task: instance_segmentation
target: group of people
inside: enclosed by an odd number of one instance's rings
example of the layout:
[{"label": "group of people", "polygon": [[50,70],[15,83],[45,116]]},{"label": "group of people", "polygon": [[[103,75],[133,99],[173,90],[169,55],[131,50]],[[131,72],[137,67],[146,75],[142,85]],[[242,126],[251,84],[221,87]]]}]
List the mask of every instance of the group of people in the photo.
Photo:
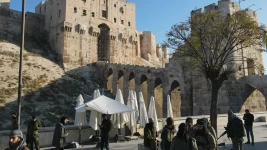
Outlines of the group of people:
[{"label": "group of people", "polygon": [[[215,130],[211,125],[207,118],[198,119],[193,126],[193,119],[189,117],[186,119],[185,123],[181,123],[178,128],[178,132],[177,132],[176,136],[174,135],[176,131],[175,132],[174,119],[170,117],[166,119],[166,125],[162,130],[160,138],[161,138],[161,142],[157,139],[158,133],[154,124],[154,120],[151,118],[149,118],[149,123],[145,125],[144,134],[144,146],[149,149],[153,150],[157,150],[159,146],[163,150],[218,150],[218,141],[217,134]],[[228,122],[225,128],[226,129],[225,133],[232,142],[233,144],[233,150],[243,150],[243,138],[245,135],[245,129],[246,131],[248,141],[245,143],[254,145],[253,124],[254,118],[253,114],[250,113],[248,109],[246,109],[243,119],[245,124],[243,124],[243,121],[238,117],[230,110],[228,112]],[[250,137],[251,136],[252,141],[250,144]]]},{"label": "group of people", "polygon": [[[218,150],[218,140],[216,132],[209,122],[207,118],[198,119],[195,125],[193,125],[193,118],[188,117],[185,122],[180,124],[176,136],[174,136],[175,132],[174,119],[170,117],[166,119],[166,124],[162,130],[160,138],[161,138],[161,142],[157,139],[158,133],[152,118],[149,118],[149,123],[147,123],[144,129],[144,146],[152,150],[157,150],[160,145],[162,150]],[[245,129],[246,131],[248,140],[245,144],[250,144],[250,135],[251,137],[251,144],[254,145],[253,124],[254,118],[253,114],[250,113],[248,109],[246,109],[243,119],[245,123],[230,110],[228,112],[228,122],[226,127],[225,127],[228,138],[230,138],[233,144],[233,150],[242,150],[243,144],[243,138],[245,135]],[[22,131],[17,129],[16,123],[14,118],[16,118],[16,114],[14,112],[12,115],[12,130],[10,134],[9,146],[10,147],[4,150],[33,150],[33,144],[35,144],[35,149],[39,150],[39,143],[38,130],[43,127],[40,122],[35,115],[32,116],[32,120],[29,122],[26,137],[26,144],[23,139],[23,135]],[[64,116],[62,116],[59,123],[56,124],[53,137],[52,146],[56,146],[55,150],[63,150],[66,143],[66,138],[69,134],[66,130],[64,126],[69,120]],[[112,127],[112,124],[107,115],[103,113],[102,118],[103,119],[101,125],[99,125],[101,132],[100,136],[101,136],[100,146],[101,150],[105,147],[108,150],[109,150],[109,133]]]},{"label": "group of people", "polygon": [[[38,120],[36,115],[33,115],[31,120],[29,121],[27,131],[26,137],[26,141],[24,141],[23,134],[21,130],[17,129],[18,125],[17,127],[16,113],[12,113],[12,130],[9,135],[9,146],[6,150],[33,150],[33,145],[34,143],[35,147],[36,150],[40,150],[39,141],[38,131],[42,128],[42,123]],[[54,133],[52,142],[52,146],[57,147],[53,150],[63,150],[66,145],[66,138],[69,134],[69,132],[65,129],[64,125],[69,121],[65,116],[61,116],[60,122],[55,125]],[[100,126],[99,124],[101,131],[101,140],[100,144],[101,150],[103,150],[104,146],[107,150],[109,150],[109,133],[112,127],[112,123],[111,122],[106,114],[102,114],[102,122]]]}]

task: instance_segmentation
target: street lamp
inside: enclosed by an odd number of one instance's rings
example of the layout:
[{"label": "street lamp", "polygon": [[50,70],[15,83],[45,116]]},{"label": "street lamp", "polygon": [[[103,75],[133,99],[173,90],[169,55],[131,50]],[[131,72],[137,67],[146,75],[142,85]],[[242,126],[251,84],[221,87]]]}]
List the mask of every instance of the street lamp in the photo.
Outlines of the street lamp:
[{"label": "street lamp", "polygon": [[18,97],[17,114],[17,121],[18,129],[20,129],[20,124],[21,120],[20,122],[21,114],[21,96],[22,80],[22,66],[23,56],[24,42],[25,26],[25,6],[26,0],[22,0],[22,15],[21,32],[21,38],[20,55],[19,71],[19,75],[18,90]]}]

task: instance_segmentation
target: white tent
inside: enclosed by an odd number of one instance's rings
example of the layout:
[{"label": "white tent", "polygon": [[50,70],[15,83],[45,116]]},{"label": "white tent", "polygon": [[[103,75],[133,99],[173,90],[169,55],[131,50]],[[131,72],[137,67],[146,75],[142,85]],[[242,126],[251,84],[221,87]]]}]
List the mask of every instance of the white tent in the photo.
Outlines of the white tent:
[{"label": "white tent", "polygon": [[159,131],[158,121],[156,111],[154,98],[152,95],[151,98],[148,110],[148,116],[149,118],[153,118],[155,127],[156,127],[157,131]]},{"label": "white tent", "polygon": [[[93,128],[95,130],[99,130],[99,126],[97,125],[101,124],[101,113],[99,113],[99,112],[95,110],[91,110],[90,118],[89,122],[89,126]],[[98,89],[94,91],[93,98],[95,99],[101,96],[100,93],[100,92]]]},{"label": "white tent", "polygon": [[[122,112],[119,112],[111,116],[111,120],[113,123],[113,127],[120,129],[120,128],[124,128],[124,124],[128,122],[129,120],[128,116],[125,112],[127,111],[121,111]],[[116,96],[115,101],[120,103],[122,105],[127,106],[125,107],[130,108],[131,111],[128,111],[129,112],[135,111],[133,109],[129,107],[124,104],[124,100],[120,89],[118,89],[117,92]],[[116,109],[120,109],[122,108],[118,108]]]},{"label": "white tent", "polygon": [[127,106],[133,109],[134,111],[135,112],[128,113],[129,122],[126,124],[130,127],[135,127],[137,123],[138,115],[138,106],[136,106],[136,104],[137,100],[135,99],[134,92],[131,90],[129,90],[129,94],[127,102]]},{"label": "white tent", "polygon": [[[76,110],[75,116],[75,120],[74,125],[80,125],[78,126],[87,125],[86,112],[77,112]],[[76,107],[84,104],[84,100],[81,94],[77,97],[76,102]]]},{"label": "white tent", "polygon": [[140,127],[143,127],[143,129],[148,122],[148,117],[146,108],[144,100],[142,93],[143,92],[139,92],[139,103],[140,117]]},{"label": "white tent", "polygon": [[119,113],[132,112],[133,110],[127,106],[116,101],[103,95],[101,95],[101,96],[86,103],[80,106],[75,108],[77,112],[85,112],[87,110],[95,110],[101,113],[106,114],[115,114]]},{"label": "white tent", "polygon": [[167,118],[170,117],[174,118],[173,117],[173,114],[172,107],[170,99],[170,95],[167,95]]}]

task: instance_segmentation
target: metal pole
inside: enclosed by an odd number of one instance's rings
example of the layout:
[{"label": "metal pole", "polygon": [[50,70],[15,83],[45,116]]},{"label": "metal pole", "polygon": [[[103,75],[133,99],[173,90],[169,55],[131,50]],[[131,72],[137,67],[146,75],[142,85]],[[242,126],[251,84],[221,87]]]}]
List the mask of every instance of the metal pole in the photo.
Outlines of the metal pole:
[{"label": "metal pole", "polygon": [[17,121],[18,129],[20,129],[20,125],[21,111],[21,96],[22,80],[22,70],[23,56],[24,42],[25,26],[25,8],[26,0],[22,0],[22,15],[21,32],[21,38],[20,55],[19,71],[19,75],[18,92],[18,97],[17,114]]}]

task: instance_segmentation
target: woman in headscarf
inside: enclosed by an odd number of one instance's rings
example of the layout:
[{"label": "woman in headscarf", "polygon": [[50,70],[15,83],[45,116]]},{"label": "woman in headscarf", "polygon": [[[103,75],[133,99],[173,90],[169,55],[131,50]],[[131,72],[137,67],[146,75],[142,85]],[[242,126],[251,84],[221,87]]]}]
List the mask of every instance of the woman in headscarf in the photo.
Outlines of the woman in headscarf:
[{"label": "woman in headscarf", "polygon": [[187,135],[188,134],[187,132],[187,128],[185,123],[181,123],[179,126],[179,129],[176,136],[174,137],[172,141],[170,150],[198,150],[198,148],[197,148],[195,139],[192,138]]}]

